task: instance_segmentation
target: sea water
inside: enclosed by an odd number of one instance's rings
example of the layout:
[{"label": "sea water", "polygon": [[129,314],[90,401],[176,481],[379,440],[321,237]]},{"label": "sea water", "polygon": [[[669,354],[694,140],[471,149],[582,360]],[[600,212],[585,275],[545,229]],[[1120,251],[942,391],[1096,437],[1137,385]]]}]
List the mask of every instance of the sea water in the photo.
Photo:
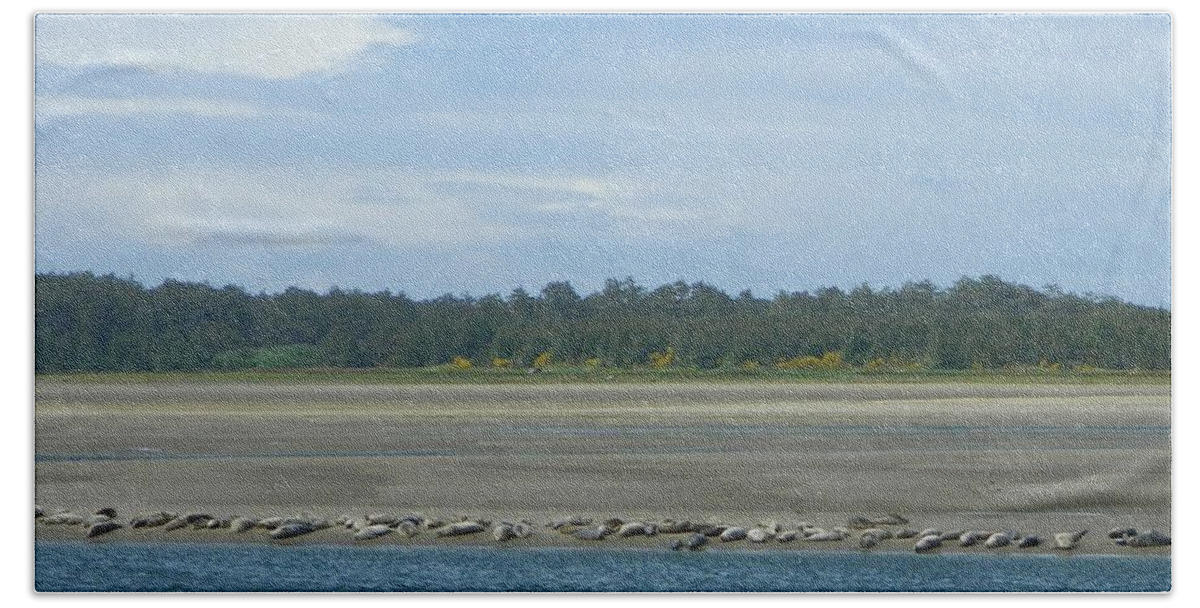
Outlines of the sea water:
[{"label": "sea water", "polygon": [[900,552],[808,551],[726,551],[672,552],[667,550],[584,548],[272,546],[268,545],[191,543],[94,543],[38,540],[35,544],[35,587],[38,591],[225,592],[378,592],[401,591],[424,592],[793,592],[816,591],[845,592],[1008,592],[1075,591],[1163,592],[1171,589],[1170,556],[913,554]]}]

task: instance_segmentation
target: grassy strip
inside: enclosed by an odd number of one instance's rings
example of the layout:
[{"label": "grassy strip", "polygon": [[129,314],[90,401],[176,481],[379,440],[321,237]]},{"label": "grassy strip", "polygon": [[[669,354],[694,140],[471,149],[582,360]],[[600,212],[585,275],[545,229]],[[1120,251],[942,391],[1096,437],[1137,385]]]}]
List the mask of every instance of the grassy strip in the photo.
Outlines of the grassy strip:
[{"label": "grassy strip", "polygon": [[1098,370],[1082,372],[1035,369],[998,370],[961,370],[869,371],[856,369],[834,370],[721,369],[669,368],[599,368],[564,366],[552,366],[538,373],[530,373],[521,369],[454,369],[448,365],[422,368],[386,368],[352,369],[327,368],[274,370],[175,372],[118,372],[37,374],[35,380],[87,383],[169,383],[173,382],[258,383],[401,384],[552,384],[577,383],[723,382],[840,383],[983,383],[1012,384],[1171,384],[1170,371],[1140,371]]}]

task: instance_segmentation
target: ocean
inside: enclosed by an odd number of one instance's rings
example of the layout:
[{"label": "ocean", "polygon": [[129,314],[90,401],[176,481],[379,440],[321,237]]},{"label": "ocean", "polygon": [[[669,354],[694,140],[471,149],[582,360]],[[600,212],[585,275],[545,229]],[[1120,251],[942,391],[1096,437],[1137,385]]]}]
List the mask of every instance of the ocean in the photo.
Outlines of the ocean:
[{"label": "ocean", "polygon": [[257,544],[35,541],[35,589],[41,592],[862,592],[1165,592],[1171,589],[1171,560],[1169,556],[916,554],[900,552],[769,550],[709,550],[691,553],[664,550],[588,548],[276,546]]}]

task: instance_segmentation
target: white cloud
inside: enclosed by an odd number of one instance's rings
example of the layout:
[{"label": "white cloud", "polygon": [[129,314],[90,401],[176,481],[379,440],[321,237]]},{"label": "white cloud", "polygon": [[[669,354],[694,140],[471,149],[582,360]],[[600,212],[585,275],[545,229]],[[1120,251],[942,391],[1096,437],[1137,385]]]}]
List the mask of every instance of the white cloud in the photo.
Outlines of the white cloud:
[{"label": "white cloud", "polygon": [[610,179],[604,180],[583,176],[545,176],[510,173],[494,173],[454,172],[435,177],[435,181],[448,182],[469,183],[513,189],[555,191],[601,198],[619,196],[627,193],[632,189],[631,185]]},{"label": "white cloud", "polygon": [[416,41],[414,33],[393,27],[377,17],[348,15],[143,15],[84,14],[66,15],[42,14],[37,18],[35,42],[37,62],[50,65],[134,67],[151,70],[233,74],[271,79],[282,79],[336,70],[346,65],[372,46],[403,46]]},{"label": "white cloud", "polygon": [[[405,169],[344,169],[322,172],[283,168],[252,169],[227,165],[193,165],[170,170],[135,170],[118,172],[47,167],[38,172],[36,203],[39,227],[54,230],[53,239],[70,233],[80,241],[127,242],[172,247],[220,246],[317,247],[369,242],[391,247],[469,247],[500,244],[570,233],[585,216],[587,225],[605,226],[631,236],[642,234],[669,235],[682,226],[700,223],[706,212],[675,204],[648,204],[654,191],[622,177],[501,172],[427,172]],[[459,192],[441,187],[449,182],[482,186]]]},{"label": "white cloud", "polygon": [[255,104],[225,100],[184,98],[96,98],[54,95],[37,97],[35,104],[35,111],[39,117],[82,115],[130,116],[137,115],[159,116],[177,114],[191,115],[206,118],[311,118],[318,115],[277,107],[266,108]]}]

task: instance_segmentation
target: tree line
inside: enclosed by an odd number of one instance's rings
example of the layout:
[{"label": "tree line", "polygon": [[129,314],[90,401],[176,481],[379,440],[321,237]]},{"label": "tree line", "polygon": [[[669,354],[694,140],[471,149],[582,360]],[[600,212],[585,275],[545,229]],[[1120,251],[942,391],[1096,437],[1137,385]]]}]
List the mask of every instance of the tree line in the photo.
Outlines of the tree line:
[{"label": "tree line", "polygon": [[1075,295],[1053,287],[1037,290],[989,276],[962,279],[945,289],[926,281],[890,288],[820,289],[813,292],[780,292],[764,299],[745,290],[734,297],[708,284],[677,282],[650,289],[630,280],[609,279],[600,291],[582,296],[567,282],[551,282],[534,295],[519,288],[507,295],[451,296],[416,301],[402,293],[331,289],[324,294],[294,287],[277,294],[251,294],[239,287],[168,280],[150,289],[133,280],[87,273],[35,274],[35,372],[208,370],[284,367],[415,367],[447,364],[531,366],[536,361],[611,366],[668,365],[704,368],[820,365],[952,369],[1051,366],[1170,370],[1171,313],[1166,309],[1136,305],[1113,298]]}]

